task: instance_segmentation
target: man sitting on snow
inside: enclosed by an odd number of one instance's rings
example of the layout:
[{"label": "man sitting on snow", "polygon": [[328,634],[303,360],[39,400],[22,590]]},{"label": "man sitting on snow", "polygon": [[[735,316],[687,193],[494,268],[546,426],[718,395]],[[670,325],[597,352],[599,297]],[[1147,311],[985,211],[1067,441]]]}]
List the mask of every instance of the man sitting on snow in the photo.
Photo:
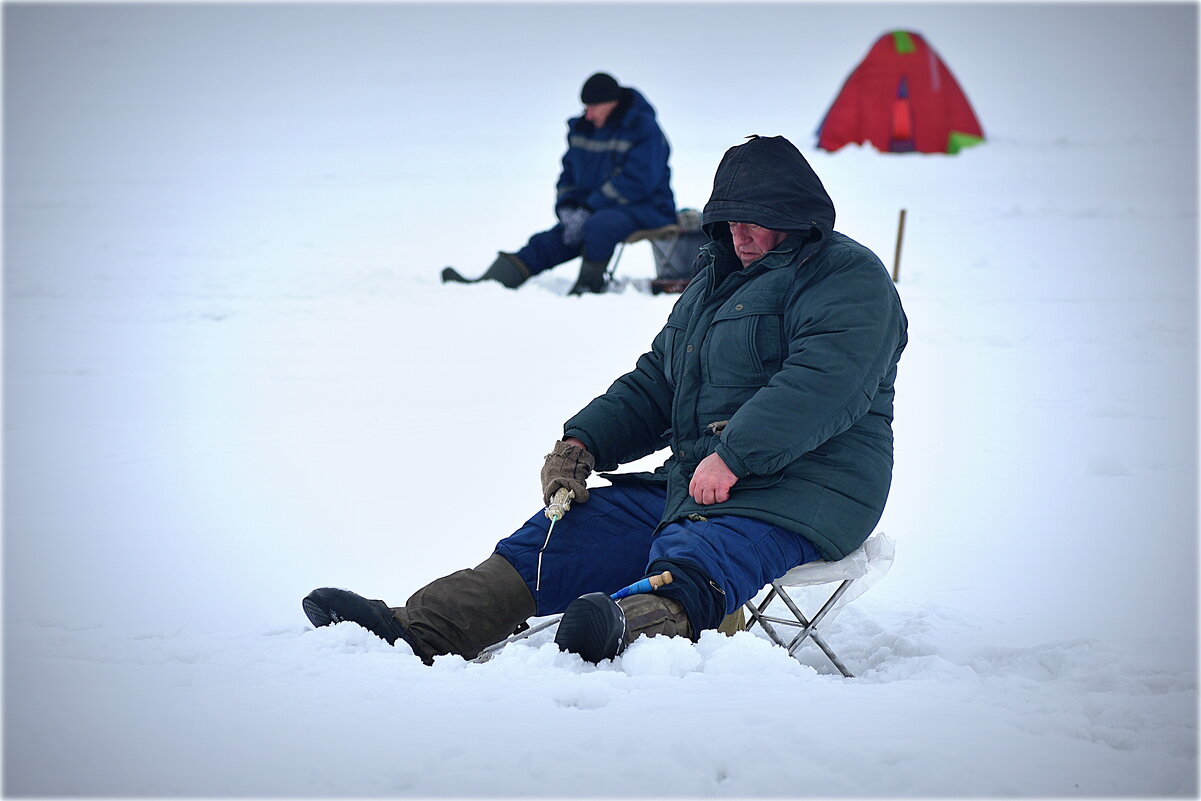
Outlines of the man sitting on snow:
[{"label": "man sitting on snow", "polygon": [[[834,206],[806,159],[786,138],[754,138],[727,151],[717,170],[702,224],[711,240],[700,250],[703,267],[678,300],[658,336],[630,370],[567,422],[541,472],[545,502],[563,487],[574,494],[574,505],[547,535],[552,521],[540,510],[478,566],[433,581],[397,609],[340,589],[318,589],[302,603],[314,626],[353,620],[392,643],[401,638],[425,661],[446,653],[472,658],[530,617],[564,612],[555,642],[593,662],[613,657],[638,635],[667,634],[697,639],[791,567],[817,559],[838,560],[860,547],[880,519],[891,482],[893,397],[897,364],[907,340],[907,322],[895,288],[879,259],[861,244],[833,230]],[[613,485],[589,489],[585,484],[594,467],[610,470],[668,446],[672,455],[655,472],[607,476]],[[608,594],[667,570],[675,580],[658,590],[612,601]]]},{"label": "man sitting on snow", "polygon": [[533,235],[523,249],[513,253],[501,252],[481,278],[467,280],[452,267],[443,269],[442,282],[470,283],[492,279],[514,289],[532,276],[577,257],[582,257],[581,272],[570,294],[604,291],[607,266],[617,245],[637,230],[662,227],[676,221],[675,200],[670,186],[669,143],[657,121],[654,107],[635,89],[621,86],[607,73],[595,73],[584,84],[580,93],[585,113],[568,121],[568,145],[557,184],[556,215],[559,221],[552,229]]}]

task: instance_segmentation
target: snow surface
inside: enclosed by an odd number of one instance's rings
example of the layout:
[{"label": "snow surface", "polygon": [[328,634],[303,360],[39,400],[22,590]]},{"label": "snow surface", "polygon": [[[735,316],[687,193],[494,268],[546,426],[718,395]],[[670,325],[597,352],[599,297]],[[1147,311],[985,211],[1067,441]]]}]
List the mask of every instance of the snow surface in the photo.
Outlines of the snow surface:
[{"label": "snow surface", "polygon": [[[1197,157],[1196,5],[779,4],[755,5],[4,5],[4,647],[4,792],[12,796],[1193,796],[1197,795]],[[431,669],[349,623],[314,631],[298,602],[314,586],[342,586],[398,604],[428,580],[479,561],[538,505],[537,471],[562,422],[635,362],[674,302],[628,289],[601,297],[565,298],[575,265],[541,276],[520,291],[438,284],[445,263],[473,274],[548,223],[564,130],[583,78],[600,68],[644,90],[673,142],[678,203],[701,208],[720,154],[750,133],[789,135],[807,153],[838,204],[838,227],[892,262],[899,208],[909,209],[899,287],[912,327],[898,382],[894,495],[879,527],[898,543],[894,568],[825,631],[858,678],[842,680],[810,645],[794,660],[757,634],[637,642],[618,661],[589,667],[539,636],[482,665],[441,657]],[[845,77],[879,34],[898,26],[924,32],[966,88],[990,141],[957,157],[814,152],[811,135]],[[632,282],[653,273],[647,246],[625,254],[619,272]]]}]

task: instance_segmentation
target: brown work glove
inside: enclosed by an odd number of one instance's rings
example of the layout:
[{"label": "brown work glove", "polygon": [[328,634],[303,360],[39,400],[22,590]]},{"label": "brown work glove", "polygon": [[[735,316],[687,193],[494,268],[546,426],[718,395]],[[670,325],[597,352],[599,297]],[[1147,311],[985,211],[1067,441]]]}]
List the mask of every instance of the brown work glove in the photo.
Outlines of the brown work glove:
[{"label": "brown work glove", "polygon": [[551,497],[556,490],[564,487],[574,492],[574,500],[581,503],[587,501],[589,496],[586,481],[595,466],[595,459],[586,449],[561,440],[556,442],[551,453],[547,455],[541,473],[541,479],[544,501],[549,505]]}]

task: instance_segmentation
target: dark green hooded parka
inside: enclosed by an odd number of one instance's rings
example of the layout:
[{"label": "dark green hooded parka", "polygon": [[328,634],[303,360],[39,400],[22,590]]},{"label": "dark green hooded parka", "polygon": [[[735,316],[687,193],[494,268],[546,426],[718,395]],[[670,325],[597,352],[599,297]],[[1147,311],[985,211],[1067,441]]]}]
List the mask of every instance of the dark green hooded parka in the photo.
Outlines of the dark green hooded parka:
[{"label": "dark green hooded parka", "polygon": [[[864,246],[833,230],[835,210],[823,184],[799,151],[784,137],[754,138],[724,154],[701,222],[711,239],[700,251],[701,270],[676,303],[664,327],[634,368],[565,424],[565,436],[579,437],[595,457],[598,469],[610,470],[670,445],[671,456],[656,472],[605,476],[612,481],[667,482],[667,505],[660,525],[691,515],[739,515],[768,521],[807,537],[826,559],[839,559],[853,551],[869,536],[882,514],[891,481],[893,400],[897,363],[907,341],[907,322],[896,289],[880,260]],[[727,502],[702,506],[687,494],[691,475],[701,460],[715,451],[738,478]],[[752,223],[789,234],[776,248],[744,269],[734,252],[728,222]]]}]

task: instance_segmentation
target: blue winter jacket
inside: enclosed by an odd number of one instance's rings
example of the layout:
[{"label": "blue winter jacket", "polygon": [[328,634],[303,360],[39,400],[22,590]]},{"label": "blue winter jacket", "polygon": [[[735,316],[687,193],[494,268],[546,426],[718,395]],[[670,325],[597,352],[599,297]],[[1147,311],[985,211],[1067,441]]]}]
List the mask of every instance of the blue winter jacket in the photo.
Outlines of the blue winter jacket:
[{"label": "blue winter jacket", "polygon": [[675,222],[676,208],[670,181],[670,144],[657,122],[655,109],[637,90],[627,87],[621,100],[605,126],[597,128],[582,115],[568,120],[567,150],[562,159],[562,169],[557,185],[556,207],[568,203],[582,205],[594,211],[617,207],[629,212],[643,227],[657,227]]},{"label": "blue winter jacket", "polygon": [[[766,520],[807,537],[827,560],[843,558],[866,540],[881,516],[891,483],[893,399],[897,364],[907,340],[907,323],[897,292],[884,266],[870,250],[834,230],[834,207],[816,174],[791,142],[779,137],[754,139],[728,151],[719,166],[702,221],[710,240],[700,251],[702,268],[675,305],[666,323],[637,365],[565,424],[565,436],[579,437],[594,455],[599,469],[610,470],[670,445],[671,457],[654,473],[610,475],[609,479],[666,482],[668,496],[662,524],[690,515],[734,514]],[[703,507],[688,495],[688,484],[699,462],[715,451],[739,478],[726,502]],[[733,250],[728,227],[729,221],[748,222],[790,234],[777,248],[744,269]]]}]

